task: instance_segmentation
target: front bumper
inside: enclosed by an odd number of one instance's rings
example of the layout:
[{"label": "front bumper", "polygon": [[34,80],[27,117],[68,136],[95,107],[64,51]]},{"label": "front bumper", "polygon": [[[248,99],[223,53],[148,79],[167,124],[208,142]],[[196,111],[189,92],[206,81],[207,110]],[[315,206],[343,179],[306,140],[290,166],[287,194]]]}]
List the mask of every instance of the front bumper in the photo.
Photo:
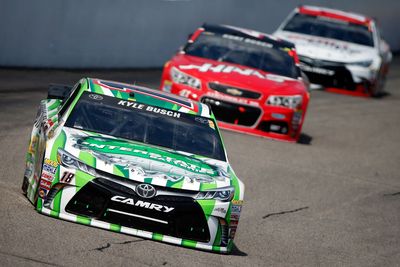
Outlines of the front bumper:
[{"label": "front bumper", "polygon": [[[77,178],[88,180],[82,187],[71,184],[67,185],[57,183],[53,185],[45,199],[39,198],[37,206],[38,211],[51,216],[83,224],[132,235],[187,247],[226,253],[231,251],[239,217],[237,213],[233,219],[231,212],[232,203],[212,200],[196,200],[177,195],[157,196],[151,199],[145,199],[140,197],[131,189],[109,179],[97,178],[89,178],[85,175]],[[111,201],[111,197],[117,195],[129,201],[121,202]],[[166,206],[174,209],[167,213],[159,210],[159,206]],[[137,202],[142,203],[138,206],[132,205]],[[156,208],[151,208],[150,203]]]},{"label": "front bumper", "polygon": [[303,99],[303,103],[300,109],[294,110],[282,107],[264,105],[265,99],[260,97],[259,99],[244,98],[240,98],[218,92],[210,89],[205,93],[203,91],[192,89],[186,86],[179,85],[165,80],[161,88],[162,90],[190,98],[194,100],[202,102],[210,106],[217,120],[220,128],[263,137],[291,142],[296,142],[299,138],[308,103],[308,99]]},{"label": "front bumper", "polygon": [[360,96],[366,96],[370,95],[371,88],[376,81],[377,72],[372,71],[367,67],[346,65],[346,64],[336,62],[313,59],[306,57],[300,57],[301,67],[302,71],[306,74],[312,84],[320,85],[328,91]]}]

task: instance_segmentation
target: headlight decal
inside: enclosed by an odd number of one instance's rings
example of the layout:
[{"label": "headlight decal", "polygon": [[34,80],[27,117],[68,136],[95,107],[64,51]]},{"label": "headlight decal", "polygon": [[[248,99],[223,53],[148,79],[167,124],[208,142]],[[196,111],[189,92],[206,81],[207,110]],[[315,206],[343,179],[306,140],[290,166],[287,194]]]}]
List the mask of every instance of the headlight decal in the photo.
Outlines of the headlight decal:
[{"label": "headlight decal", "polygon": [[227,202],[232,200],[234,196],[234,193],[235,191],[233,187],[226,187],[224,188],[216,189],[212,190],[204,191],[199,192],[195,197],[195,199],[200,200],[218,200]]},{"label": "headlight decal", "polygon": [[57,159],[59,163],[63,166],[67,168],[71,168],[76,169],[91,175],[94,176],[96,175],[96,169],[84,163],[80,160],[74,156],[64,150],[60,148],[58,150]]},{"label": "headlight decal", "polygon": [[200,79],[196,78],[185,73],[179,70],[175,67],[172,67],[170,70],[170,75],[172,80],[176,83],[186,85],[192,88],[197,89],[201,89],[201,83]]},{"label": "headlight decal", "polygon": [[266,103],[266,105],[275,106],[279,106],[288,108],[292,109],[296,109],[300,107],[303,99],[301,95],[286,96],[270,95],[267,100]]}]

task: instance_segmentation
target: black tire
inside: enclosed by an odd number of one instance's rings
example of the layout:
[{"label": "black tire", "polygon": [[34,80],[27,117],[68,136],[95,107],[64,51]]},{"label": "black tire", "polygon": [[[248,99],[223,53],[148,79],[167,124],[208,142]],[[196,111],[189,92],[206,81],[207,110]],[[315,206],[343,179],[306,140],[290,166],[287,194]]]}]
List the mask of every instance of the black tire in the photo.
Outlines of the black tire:
[{"label": "black tire", "polygon": [[29,186],[28,178],[24,176],[22,186],[22,191],[24,195],[27,195],[28,184]]}]

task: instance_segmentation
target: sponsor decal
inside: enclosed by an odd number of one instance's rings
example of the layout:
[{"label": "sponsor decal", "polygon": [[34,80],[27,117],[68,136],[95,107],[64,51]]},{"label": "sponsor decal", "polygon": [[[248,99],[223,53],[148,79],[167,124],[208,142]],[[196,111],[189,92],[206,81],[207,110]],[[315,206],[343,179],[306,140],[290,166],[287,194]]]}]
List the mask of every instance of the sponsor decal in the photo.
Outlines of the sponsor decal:
[{"label": "sponsor decal", "polygon": [[[243,42],[252,44],[264,47],[271,48],[273,47],[273,45],[269,43],[262,41],[244,37],[226,34],[223,34],[222,37],[228,39],[240,41],[244,41]],[[265,36],[260,33],[253,31],[248,31],[247,29],[247,32],[250,32],[255,34],[250,34],[258,38],[263,38],[261,37]]]},{"label": "sponsor decal", "polygon": [[209,123],[209,119],[201,117],[195,117],[195,121],[196,121],[203,124],[208,124]]},{"label": "sponsor decal", "polygon": [[232,73],[241,75],[246,76],[253,76],[262,79],[266,79],[275,81],[279,82],[283,82],[286,78],[281,77],[281,79],[277,79],[277,75],[265,74],[257,70],[249,68],[242,68],[235,66],[228,65],[222,64],[215,65],[211,63],[205,63],[202,65],[197,65],[193,64],[187,65],[180,65],[179,68],[183,70],[197,70],[200,72],[226,73]]},{"label": "sponsor decal", "polygon": [[227,211],[227,207],[221,206],[218,206],[214,207],[214,208],[211,214],[211,215],[223,218],[226,216],[228,209]]},{"label": "sponsor decal", "polygon": [[46,172],[43,171],[41,177],[42,179],[52,182],[54,178],[54,174]]},{"label": "sponsor decal", "polygon": [[170,93],[172,88],[172,82],[167,80],[166,81],[165,79],[164,84],[162,88],[163,91],[168,92]]},{"label": "sponsor decal", "polygon": [[301,63],[300,66],[303,71],[311,72],[323,75],[329,76],[333,76],[335,73],[335,71],[318,67],[315,67],[311,66]]},{"label": "sponsor decal", "polygon": [[151,106],[134,102],[124,100],[120,100],[117,104],[118,105],[135,109],[144,110],[148,112],[156,113],[158,114],[176,118],[180,118],[181,114],[178,112],[161,108]]},{"label": "sponsor decal", "polygon": [[230,227],[230,235],[229,233],[230,239],[233,239],[234,238],[236,233],[237,227]]},{"label": "sponsor decal", "polygon": [[232,220],[235,221],[235,220],[238,221],[240,217],[240,214],[234,214],[232,213],[230,217],[232,222]]},{"label": "sponsor decal", "polygon": [[[215,176],[217,175],[217,171],[213,169],[208,165],[198,160],[188,160],[185,158],[180,159],[181,157],[177,155],[173,155],[169,156],[168,153],[158,153],[157,154],[158,150],[153,150],[148,147],[143,146],[136,144],[105,138],[90,137],[86,138],[81,138],[77,140],[77,148],[82,150],[87,149],[97,152],[102,152],[107,153],[127,155],[140,158],[142,162],[142,159],[147,159],[169,164],[191,172],[210,175]],[[130,158],[131,162],[134,159]]]},{"label": "sponsor decal", "polygon": [[242,206],[240,205],[232,205],[231,208],[231,212],[234,213],[240,213],[241,211]]},{"label": "sponsor decal", "polygon": [[67,172],[64,172],[60,180],[60,182],[65,183],[70,183],[75,176],[75,174],[65,171]]},{"label": "sponsor decal", "polygon": [[32,162],[27,161],[26,163],[26,167],[24,175],[24,177],[28,177],[27,178],[31,177],[31,176],[33,172],[33,166]]},{"label": "sponsor decal", "polygon": [[38,137],[36,136],[34,136],[31,141],[31,143],[28,149],[28,152],[33,154],[35,151],[38,141]]},{"label": "sponsor decal", "polygon": [[256,101],[252,101],[247,99],[239,98],[233,96],[217,93],[219,92],[210,92],[205,95],[207,96],[218,99],[225,100],[231,102],[237,103],[254,106],[258,106],[258,102]]},{"label": "sponsor decal", "polygon": [[238,226],[238,222],[240,221],[236,220],[231,220],[230,223],[230,227],[237,227]]},{"label": "sponsor decal", "polygon": [[51,166],[56,167],[58,167],[58,163],[57,162],[50,159],[45,159],[44,163]]},{"label": "sponsor decal", "polygon": [[272,113],[271,116],[276,119],[284,119],[287,117],[283,114],[277,113]]},{"label": "sponsor decal", "polygon": [[48,172],[54,174],[56,173],[57,168],[47,164],[44,164],[43,167],[43,171]]},{"label": "sponsor decal", "polygon": [[40,180],[40,188],[43,189],[50,190],[52,183],[50,181],[44,180]]},{"label": "sponsor decal", "polygon": [[209,127],[213,129],[214,131],[215,129],[215,123],[211,120],[209,120]]},{"label": "sponsor decal", "polygon": [[48,190],[41,188],[39,189],[39,193],[38,193],[40,198],[45,198],[48,192]]},{"label": "sponsor decal", "polygon": [[300,40],[304,43],[305,42],[309,45],[313,45],[319,47],[327,47],[333,49],[339,50],[343,50],[347,51],[351,53],[356,53],[360,51],[353,49],[346,44],[341,42],[339,42],[332,40],[327,40],[329,39],[314,37],[316,38],[311,38],[299,35],[288,35],[287,38],[289,39],[296,40]]},{"label": "sponsor decal", "polygon": [[186,89],[184,89],[180,91],[179,94],[180,96],[185,97],[189,97],[191,95],[191,91]]},{"label": "sponsor decal", "polygon": [[232,200],[232,204],[237,205],[242,205],[243,204],[243,200]]},{"label": "sponsor decal", "polygon": [[154,210],[167,213],[171,212],[175,208],[162,205],[156,204],[150,202],[138,200],[135,201],[134,199],[121,196],[114,196],[110,199],[113,201],[122,203],[133,206],[147,209]]},{"label": "sponsor decal", "polygon": [[214,211],[224,214],[226,214],[227,210],[223,207],[217,207],[219,208],[215,208]]},{"label": "sponsor decal", "polygon": [[103,96],[102,96],[98,94],[89,94],[89,98],[93,99],[94,100],[100,101],[103,100]]}]

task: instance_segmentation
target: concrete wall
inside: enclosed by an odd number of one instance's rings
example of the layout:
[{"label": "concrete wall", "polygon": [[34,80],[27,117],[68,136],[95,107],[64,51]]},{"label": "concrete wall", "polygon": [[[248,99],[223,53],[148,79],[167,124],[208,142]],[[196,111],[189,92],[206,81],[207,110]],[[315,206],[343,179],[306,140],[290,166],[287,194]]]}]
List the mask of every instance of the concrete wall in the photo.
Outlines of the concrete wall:
[{"label": "concrete wall", "polygon": [[331,0],[309,1],[281,0],[35,0],[0,0],[0,66],[75,68],[106,68],[161,67],[164,63],[186,39],[187,35],[204,22],[228,24],[250,28],[265,32],[272,32],[293,8],[299,4],[312,4],[350,10],[376,17],[380,22],[383,34],[394,50],[400,50],[400,36],[398,12],[400,11],[400,0]]}]

